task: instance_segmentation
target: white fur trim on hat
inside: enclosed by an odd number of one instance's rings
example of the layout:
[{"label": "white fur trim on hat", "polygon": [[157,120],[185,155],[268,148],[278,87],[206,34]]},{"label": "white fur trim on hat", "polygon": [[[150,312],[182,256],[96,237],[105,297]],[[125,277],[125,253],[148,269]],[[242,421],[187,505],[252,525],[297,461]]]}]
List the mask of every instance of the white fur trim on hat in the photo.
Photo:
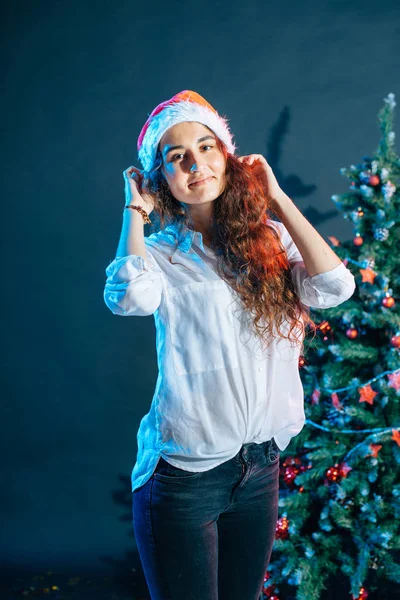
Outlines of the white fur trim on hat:
[{"label": "white fur trim on hat", "polygon": [[237,147],[234,142],[232,134],[229,129],[227,119],[216,113],[206,107],[192,101],[182,100],[167,107],[152,118],[139,151],[138,156],[147,175],[151,170],[155,160],[158,145],[163,135],[168,129],[176,124],[183,122],[192,121],[198,122],[210,128],[221,140],[226,146],[229,153],[234,154]]}]

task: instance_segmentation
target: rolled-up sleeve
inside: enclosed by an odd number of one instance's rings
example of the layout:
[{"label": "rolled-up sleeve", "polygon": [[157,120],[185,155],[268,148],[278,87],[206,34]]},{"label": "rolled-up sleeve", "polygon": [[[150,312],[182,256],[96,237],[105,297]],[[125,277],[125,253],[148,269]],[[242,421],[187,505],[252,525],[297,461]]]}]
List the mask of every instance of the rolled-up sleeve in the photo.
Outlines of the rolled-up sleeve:
[{"label": "rolled-up sleeve", "polygon": [[353,295],[355,288],[355,278],[343,262],[327,272],[321,273],[310,277],[307,273],[304,263],[297,263],[292,268],[292,274],[296,289],[302,303],[313,308],[324,308],[335,307],[347,300]]},{"label": "rolled-up sleeve", "polygon": [[107,277],[103,295],[106,306],[110,309],[113,314],[125,316],[147,316],[153,314],[160,306],[162,291],[162,271],[146,248],[147,261],[140,255],[130,255],[122,257],[116,257],[107,267],[105,272]]},{"label": "rolled-up sleeve", "polygon": [[289,262],[291,266],[292,276],[296,292],[303,304],[312,308],[328,308],[337,306],[350,298],[353,294],[355,290],[355,279],[352,273],[342,262],[329,271],[309,276],[306,267],[299,251],[288,231],[285,226],[281,223],[274,222],[274,225],[278,225],[278,229],[281,233],[281,240],[286,250]]}]

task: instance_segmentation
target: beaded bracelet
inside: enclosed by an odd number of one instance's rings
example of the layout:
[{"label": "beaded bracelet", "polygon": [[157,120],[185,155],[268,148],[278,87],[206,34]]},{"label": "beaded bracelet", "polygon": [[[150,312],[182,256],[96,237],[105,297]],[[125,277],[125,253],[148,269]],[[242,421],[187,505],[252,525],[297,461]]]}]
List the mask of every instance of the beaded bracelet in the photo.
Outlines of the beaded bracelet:
[{"label": "beaded bracelet", "polygon": [[129,208],[137,210],[142,216],[145,224],[151,224],[151,221],[148,215],[144,209],[141,206],[137,205],[128,205],[123,208],[125,209]]}]

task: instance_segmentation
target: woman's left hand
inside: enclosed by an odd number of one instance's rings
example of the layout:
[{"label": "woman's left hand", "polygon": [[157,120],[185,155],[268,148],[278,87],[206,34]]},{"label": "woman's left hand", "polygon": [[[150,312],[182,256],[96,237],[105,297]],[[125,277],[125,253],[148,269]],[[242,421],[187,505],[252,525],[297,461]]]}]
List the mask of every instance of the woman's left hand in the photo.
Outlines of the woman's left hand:
[{"label": "woman's left hand", "polygon": [[253,154],[240,157],[237,159],[244,164],[249,166],[252,172],[260,183],[265,188],[268,197],[271,203],[276,199],[278,195],[283,193],[270,166],[265,158],[259,154]]}]

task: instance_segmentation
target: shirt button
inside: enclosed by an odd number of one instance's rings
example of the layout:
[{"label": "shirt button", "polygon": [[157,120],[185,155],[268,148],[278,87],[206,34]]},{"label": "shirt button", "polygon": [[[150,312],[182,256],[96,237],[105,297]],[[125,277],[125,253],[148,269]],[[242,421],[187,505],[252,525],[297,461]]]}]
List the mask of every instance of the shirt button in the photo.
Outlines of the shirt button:
[{"label": "shirt button", "polygon": [[259,367],[258,370],[259,372],[263,371],[263,367]]}]

